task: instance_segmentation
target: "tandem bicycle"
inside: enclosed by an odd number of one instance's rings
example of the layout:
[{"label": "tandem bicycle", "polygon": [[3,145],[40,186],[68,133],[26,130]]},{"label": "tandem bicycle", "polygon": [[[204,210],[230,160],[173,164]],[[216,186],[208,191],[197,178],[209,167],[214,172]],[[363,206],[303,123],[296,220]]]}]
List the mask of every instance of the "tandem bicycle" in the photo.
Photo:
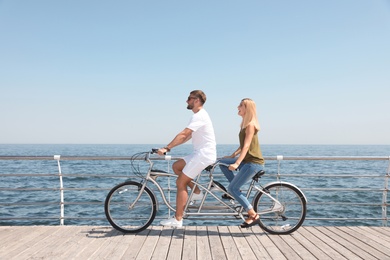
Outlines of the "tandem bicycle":
[{"label": "tandem bicycle", "polygon": [[[141,181],[128,180],[117,185],[111,189],[106,197],[104,206],[107,219],[112,226],[119,231],[126,233],[136,233],[146,229],[152,224],[157,214],[159,202],[157,197],[150,185],[155,185],[163,203],[175,213],[175,209],[167,198],[166,189],[161,180],[168,177],[177,178],[176,174],[161,170],[154,169],[154,164],[150,157],[158,152],[156,148],[150,151],[137,153],[131,157],[130,164],[135,174],[140,177]],[[262,169],[254,175],[246,191],[246,198],[251,198],[253,207],[260,217],[259,226],[265,231],[271,234],[290,234],[299,228],[305,220],[307,200],[302,191],[295,185],[284,181],[275,181],[262,186],[259,181],[261,177],[265,173]],[[199,216],[212,216],[222,220],[228,218],[233,218],[245,220],[247,213],[241,205],[235,202],[233,198],[222,184],[215,180],[213,175],[215,168],[221,165],[229,166],[218,162],[207,167],[193,180],[194,188],[190,191],[184,211],[183,219]],[[204,195],[200,201],[191,200],[196,185],[202,190]],[[200,176],[208,172],[207,183],[200,183]],[[146,162],[146,166],[142,168],[136,161]],[[170,157],[165,155],[166,159]]]}]

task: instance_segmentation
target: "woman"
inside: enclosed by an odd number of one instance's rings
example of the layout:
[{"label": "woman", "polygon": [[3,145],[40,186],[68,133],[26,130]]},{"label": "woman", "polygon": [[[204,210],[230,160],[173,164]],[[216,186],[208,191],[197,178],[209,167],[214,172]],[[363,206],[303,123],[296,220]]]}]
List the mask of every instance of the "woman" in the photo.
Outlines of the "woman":
[{"label": "woman", "polygon": [[[264,168],[264,160],[261,152],[257,134],[260,130],[260,126],[257,118],[255,102],[248,98],[243,98],[238,107],[238,115],[242,116],[241,128],[239,134],[239,140],[240,146],[232,155],[223,157],[220,162],[230,165],[228,167],[220,165],[221,170],[229,181],[228,191],[244,208],[248,214],[248,218],[241,225],[242,228],[247,228],[259,224],[259,217],[253,207],[249,202],[245,195],[241,192],[240,188],[252,178],[256,173]],[[237,169],[239,170],[237,174],[232,173]]]}]

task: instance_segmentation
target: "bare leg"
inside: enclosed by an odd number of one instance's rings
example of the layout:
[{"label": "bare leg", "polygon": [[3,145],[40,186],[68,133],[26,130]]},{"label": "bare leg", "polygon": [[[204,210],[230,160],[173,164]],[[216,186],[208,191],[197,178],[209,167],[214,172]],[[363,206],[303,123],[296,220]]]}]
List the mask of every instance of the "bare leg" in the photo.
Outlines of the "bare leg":
[{"label": "bare leg", "polygon": [[191,181],[192,179],[185,175],[186,174],[181,173],[178,178],[176,182],[177,187],[176,204],[176,213],[175,215],[176,219],[180,221],[183,217],[184,213],[184,208],[188,198],[188,194],[187,187]]},{"label": "bare leg", "polygon": [[[182,159],[178,159],[172,166],[172,168],[175,174],[179,176],[184,173],[181,171],[183,170],[186,164],[184,160]],[[194,193],[199,194],[200,192],[200,190],[196,185]],[[192,189],[194,185],[191,181],[186,185],[188,186]]]},{"label": "bare leg", "polygon": [[250,209],[249,211],[248,209],[248,213],[249,217],[244,221],[247,222],[249,224],[253,222],[254,220],[259,218],[259,217],[254,209]]}]

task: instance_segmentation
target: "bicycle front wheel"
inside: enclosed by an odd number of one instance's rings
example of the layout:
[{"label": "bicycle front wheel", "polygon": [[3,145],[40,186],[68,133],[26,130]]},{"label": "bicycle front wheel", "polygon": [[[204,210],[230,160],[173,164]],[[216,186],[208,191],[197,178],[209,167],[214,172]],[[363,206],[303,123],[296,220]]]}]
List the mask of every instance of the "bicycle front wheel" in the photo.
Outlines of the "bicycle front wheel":
[{"label": "bicycle front wheel", "polygon": [[105,203],[105,212],[107,219],[114,228],[125,233],[134,233],[139,232],[147,228],[153,221],[156,215],[157,208],[156,203],[156,199],[154,195],[148,187],[145,187],[140,197],[133,207],[131,206],[138,196],[142,185],[141,183],[131,181],[127,181],[118,185],[111,189],[106,198]]},{"label": "bicycle front wheel", "polygon": [[[264,194],[260,192],[256,195],[254,202],[254,208],[260,217],[260,227],[267,232],[271,234],[289,234],[295,231],[303,224],[306,214],[306,200],[302,192],[294,186],[288,183],[274,183],[265,187],[264,190],[269,194]],[[280,203],[277,203],[268,196],[269,195]]]}]

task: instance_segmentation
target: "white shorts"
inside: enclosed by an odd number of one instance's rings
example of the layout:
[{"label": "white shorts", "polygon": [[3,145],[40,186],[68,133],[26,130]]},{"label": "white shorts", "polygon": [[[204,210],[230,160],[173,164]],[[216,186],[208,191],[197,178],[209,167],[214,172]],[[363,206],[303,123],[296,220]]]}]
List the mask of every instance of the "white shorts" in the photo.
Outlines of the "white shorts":
[{"label": "white shorts", "polygon": [[216,159],[212,158],[210,156],[206,157],[199,152],[194,153],[184,157],[183,159],[186,163],[186,164],[183,170],[183,173],[190,178],[193,179],[197,176],[208,166],[216,161]]}]

